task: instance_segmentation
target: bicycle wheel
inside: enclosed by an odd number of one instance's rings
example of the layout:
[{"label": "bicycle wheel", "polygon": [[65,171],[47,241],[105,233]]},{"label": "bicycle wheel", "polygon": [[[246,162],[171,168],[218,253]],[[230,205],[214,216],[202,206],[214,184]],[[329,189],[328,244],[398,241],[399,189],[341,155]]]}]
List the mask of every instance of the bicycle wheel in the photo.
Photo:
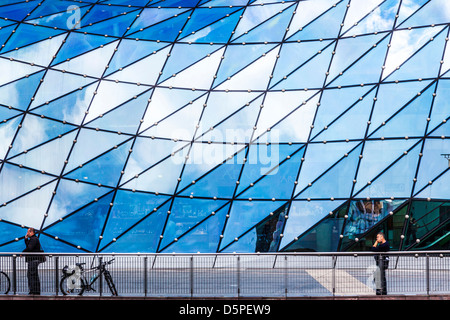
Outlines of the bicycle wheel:
[{"label": "bicycle wheel", "polygon": [[72,289],[75,283],[74,282],[75,280],[70,276],[66,277],[66,276],[61,279],[60,284],[60,289],[64,296],[65,295],[82,295],[84,291],[86,286],[85,282],[83,278],[80,278],[81,284],[79,289],[75,288]]},{"label": "bicycle wheel", "polygon": [[10,289],[10,280],[7,274],[3,272],[0,271],[0,294],[8,294],[8,293]]},{"label": "bicycle wheel", "polygon": [[111,292],[113,296],[118,296],[118,293],[114,283],[110,274],[109,273],[105,273],[105,279]]}]

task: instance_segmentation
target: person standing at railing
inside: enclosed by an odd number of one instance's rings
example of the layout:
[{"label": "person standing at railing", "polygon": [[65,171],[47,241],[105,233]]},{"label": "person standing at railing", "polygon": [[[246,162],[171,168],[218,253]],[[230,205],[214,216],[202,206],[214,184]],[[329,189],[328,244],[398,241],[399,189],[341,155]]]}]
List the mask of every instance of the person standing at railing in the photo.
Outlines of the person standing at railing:
[{"label": "person standing at railing", "polygon": [[[377,295],[387,295],[387,284],[385,271],[388,269],[389,261],[389,257],[386,255],[377,254],[375,257],[376,263],[378,268],[377,272],[379,272],[378,277],[376,277],[377,281],[376,292]],[[390,246],[383,233],[379,232],[376,237],[376,240],[371,249],[374,252],[380,253],[383,252],[387,252],[390,250]]]},{"label": "person standing at railing", "polygon": [[[28,280],[29,294],[40,295],[40,281],[38,271],[38,266],[40,262],[39,256],[26,255],[24,260],[28,263],[27,276]],[[26,247],[22,252],[41,252],[41,248],[39,238],[36,236],[34,228],[29,228],[25,236],[25,243]]]}]

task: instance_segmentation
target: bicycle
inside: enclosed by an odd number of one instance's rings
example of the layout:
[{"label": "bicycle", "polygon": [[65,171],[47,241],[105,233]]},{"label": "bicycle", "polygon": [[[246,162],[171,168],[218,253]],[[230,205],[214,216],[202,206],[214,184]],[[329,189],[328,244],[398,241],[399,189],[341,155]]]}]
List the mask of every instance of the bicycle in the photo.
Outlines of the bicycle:
[{"label": "bicycle", "polygon": [[4,272],[2,271],[0,271],[0,294],[8,294],[9,290],[10,292],[10,287],[11,285],[9,276]]},{"label": "bicycle", "polygon": [[[93,285],[102,274],[104,274],[105,279],[110,291],[113,296],[118,296],[118,293],[110,273],[106,268],[106,264],[110,264],[116,259],[112,259],[107,262],[102,262],[96,267],[85,270],[83,266],[87,263],[76,263],[74,267],[65,266],[62,271],[63,272],[63,276],[60,282],[60,288],[63,295],[82,295],[86,291],[96,291]],[[94,273],[90,280],[88,281],[85,275],[86,271],[94,271],[97,270],[100,272],[98,274]]]}]

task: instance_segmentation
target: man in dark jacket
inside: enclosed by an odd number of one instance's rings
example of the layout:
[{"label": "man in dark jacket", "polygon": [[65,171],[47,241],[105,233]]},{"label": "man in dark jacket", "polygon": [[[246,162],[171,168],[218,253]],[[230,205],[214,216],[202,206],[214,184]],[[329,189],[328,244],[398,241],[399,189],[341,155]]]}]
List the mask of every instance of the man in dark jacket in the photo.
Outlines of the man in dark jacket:
[{"label": "man in dark jacket", "polygon": [[[389,258],[387,255],[377,254],[375,257],[376,263],[379,269],[380,275],[380,283],[381,284],[377,285],[376,292],[377,295],[387,295],[387,287],[386,276],[385,272],[388,267],[389,262]],[[390,246],[383,233],[379,232],[376,237],[376,241],[371,249],[374,252],[380,253],[383,252],[387,252],[390,250]]]},{"label": "man in dark jacket", "polygon": [[[40,262],[39,256],[25,255],[25,260],[28,264],[27,276],[28,280],[29,294],[40,295],[40,281],[38,271],[38,266]],[[26,247],[22,252],[40,252],[41,250],[39,239],[35,234],[34,228],[29,228],[25,237],[25,243]]]}]

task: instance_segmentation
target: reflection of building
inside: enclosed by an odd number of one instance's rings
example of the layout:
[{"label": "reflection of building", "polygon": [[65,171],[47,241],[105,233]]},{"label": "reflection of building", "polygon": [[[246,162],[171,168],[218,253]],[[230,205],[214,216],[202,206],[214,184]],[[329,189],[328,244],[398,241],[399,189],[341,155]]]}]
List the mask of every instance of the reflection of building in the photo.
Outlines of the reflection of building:
[{"label": "reflection of building", "polygon": [[378,230],[384,231],[394,249],[447,249],[450,243],[449,205],[450,171],[447,160],[440,155],[450,153],[449,124],[450,57],[448,0],[433,0],[425,2],[369,0],[265,1],[245,0],[114,0],[77,2],[48,0],[41,3],[18,1],[0,6],[0,251],[19,251],[25,226],[42,229],[41,240],[47,251],[132,252],[218,252],[365,250]]}]

